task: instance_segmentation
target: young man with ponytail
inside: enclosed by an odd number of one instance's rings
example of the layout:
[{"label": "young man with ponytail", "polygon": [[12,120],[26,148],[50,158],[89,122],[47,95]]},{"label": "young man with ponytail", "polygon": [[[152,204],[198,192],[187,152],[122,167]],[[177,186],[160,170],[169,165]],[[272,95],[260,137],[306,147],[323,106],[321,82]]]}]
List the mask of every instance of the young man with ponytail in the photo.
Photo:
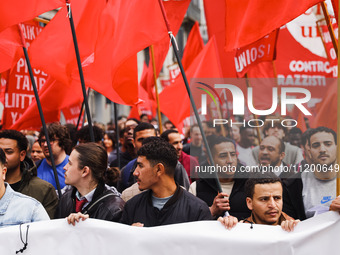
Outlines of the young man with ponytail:
[{"label": "young man with ponytail", "polygon": [[73,225],[81,219],[92,218],[118,222],[121,217],[124,205],[124,201],[120,198],[119,193],[112,190],[105,186],[107,174],[107,166],[108,158],[106,150],[100,145],[93,143],[87,143],[76,146],[69,157],[69,161],[64,168],[65,172],[65,184],[71,185],[73,187],[66,191],[61,198],[57,209],[56,218],[60,218],[67,217],[68,222]]}]

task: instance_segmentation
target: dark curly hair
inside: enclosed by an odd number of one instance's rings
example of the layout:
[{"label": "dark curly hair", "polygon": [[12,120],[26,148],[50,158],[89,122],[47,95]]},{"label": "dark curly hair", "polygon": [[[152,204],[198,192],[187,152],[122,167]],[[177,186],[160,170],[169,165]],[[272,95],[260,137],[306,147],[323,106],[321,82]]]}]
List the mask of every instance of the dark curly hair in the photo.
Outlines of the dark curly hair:
[{"label": "dark curly hair", "polygon": [[257,184],[266,184],[279,182],[282,186],[282,182],[280,178],[273,173],[271,172],[262,173],[264,172],[256,172],[251,174],[249,179],[246,182],[244,188],[246,196],[246,197],[253,198],[255,186]]},{"label": "dark curly hair", "polygon": [[[91,142],[90,132],[89,129],[89,125],[85,126],[79,130],[77,131],[76,136],[78,141],[81,140],[83,141],[80,141],[86,143]],[[93,130],[95,142],[99,142],[103,140],[104,135],[104,131],[99,127],[95,125],[93,125]]]},{"label": "dark curly hair", "polygon": [[[58,139],[58,144],[64,151],[68,151],[71,147],[72,141],[71,141],[69,133],[66,127],[61,125],[59,122],[55,122],[50,124],[47,126],[48,137],[49,135],[50,140],[57,139]],[[45,132],[44,134],[43,126],[40,131],[39,137],[39,141],[43,140],[42,139],[42,137],[45,137]]]},{"label": "dark curly hair", "polygon": [[308,134],[308,143],[309,147],[311,144],[310,142],[311,136],[317,133],[323,132],[330,133],[333,135],[335,145],[337,145],[337,135],[335,131],[331,129],[326,127],[321,126],[314,129],[311,129]]},{"label": "dark curly hair", "polygon": [[175,133],[179,133],[178,131],[173,129],[169,129],[169,130],[164,131],[161,135],[160,137],[166,141],[168,142],[170,141],[169,136],[170,134]]},{"label": "dark curly hair", "polygon": [[220,144],[224,142],[228,142],[233,144],[236,151],[236,145],[235,141],[229,138],[222,136],[215,135],[211,135],[207,137],[207,141],[212,154],[214,155],[216,153],[215,146],[216,145]]},{"label": "dark curly hair", "polygon": [[163,164],[165,168],[165,173],[169,176],[173,177],[175,172],[175,170],[177,163],[177,153],[175,148],[169,143],[158,137],[153,137],[153,140],[149,142],[142,146],[138,152],[138,156],[145,156],[152,166],[154,166],[159,163]]},{"label": "dark curly hair", "polygon": [[17,146],[19,149],[19,151],[27,151],[28,145],[28,141],[24,134],[16,130],[4,130],[0,131],[0,138],[10,139],[18,141],[17,142]]},{"label": "dark curly hair", "polygon": [[155,134],[156,136],[156,131],[154,126],[151,124],[146,122],[142,122],[136,126],[133,132],[133,136],[134,140],[136,137],[136,133],[141,131],[151,129],[151,130],[155,130]]}]

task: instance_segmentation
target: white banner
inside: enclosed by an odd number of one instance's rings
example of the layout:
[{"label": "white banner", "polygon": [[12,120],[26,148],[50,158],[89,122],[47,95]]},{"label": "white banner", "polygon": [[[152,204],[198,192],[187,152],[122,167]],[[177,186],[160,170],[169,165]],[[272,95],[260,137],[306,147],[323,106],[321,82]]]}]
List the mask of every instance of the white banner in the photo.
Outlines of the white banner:
[{"label": "white banner", "polygon": [[[278,226],[255,225],[250,230],[250,224],[241,223],[231,230],[226,230],[218,221],[209,221],[188,223],[149,228],[134,227],[100,220],[89,219],[74,226],[68,225],[65,219],[40,222],[29,224],[27,249],[22,253],[35,255],[58,254],[66,255],[73,254],[91,255],[98,254],[137,254],[141,255],[146,254],[178,254],[193,255],[226,254],[230,255],[255,254],[267,255],[280,254],[284,255],[295,254],[309,255],[318,254],[340,254],[339,244],[340,228],[340,215],[336,212],[329,212],[299,223],[295,230],[290,233],[284,231]],[[23,247],[20,237],[19,225],[0,229],[0,255],[13,254]],[[23,242],[26,240],[26,224],[21,226]]]}]

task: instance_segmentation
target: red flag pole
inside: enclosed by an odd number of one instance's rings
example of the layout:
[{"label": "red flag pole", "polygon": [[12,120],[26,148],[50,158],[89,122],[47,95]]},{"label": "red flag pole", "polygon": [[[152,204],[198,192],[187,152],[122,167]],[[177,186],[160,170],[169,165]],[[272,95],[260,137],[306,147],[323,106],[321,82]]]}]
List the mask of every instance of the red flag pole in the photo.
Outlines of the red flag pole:
[{"label": "red flag pole", "polygon": [[332,40],[333,46],[338,57],[338,44],[335,35],[334,31],[330,18],[325,2],[324,1],[320,3],[322,8],[327,25]]},{"label": "red flag pole", "polygon": [[157,110],[158,117],[159,129],[161,135],[163,132],[160,108],[159,97],[158,89],[157,85],[157,81],[156,66],[154,55],[154,50],[153,45],[150,46],[151,51],[151,55],[153,70],[153,72],[155,87],[156,94]]},{"label": "red flag pole", "polygon": [[76,56],[78,67],[79,74],[82,87],[83,97],[84,98],[85,110],[87,116],[89,129],[90,137],[92,142],[95,142],[94,135],[93,127],[90,113],[88,101],[86,93],[86,89],[85,84],[83,72],[81,62],[78,45],[77,40],[76,33],[74,25],[72,12],[71,9],[71,5],[69,1],[70,0],[66,0],[66,4],[68,12],[68,15],[70,23],[74,45]]},{"label": "red flag pole", "polygon": [[39,112],[43,128],[43,129],[47,143],[49,153],[51,158],[51,162],[58,193],[59,199],[62,195],[61,191],[60,184],[56,168],[56,166],[53,155],[52,151],[49,137],[45,120],[37,88],[34,77],[32,68],[30,62],[27,50],[25,46],[26,44],[20,24],[18,24],[18,27],[19,31],[22,41],[23,49],[28,69],[32,85],[34,91],[35,97]]},{"label": "red flag pole", "polygon": [[[205,134],[203,128],[196,106],[188,83],[181,60],[178,53],[177,43],[175,38],[170,27],[170,25],[167,18],[164,6],[162,2],[162,0],[158,0],[163,16],[168,32],[170,38],[174,53],[176,58],[183,78],[190,101],[200,130],[209,160],[211,165],[215,165]],[[217,187],[219,192],[222,192],[222,190],[219,179],[218,179],[217,175],[214,171],[214,174],[216,174],[216,181]]]}]

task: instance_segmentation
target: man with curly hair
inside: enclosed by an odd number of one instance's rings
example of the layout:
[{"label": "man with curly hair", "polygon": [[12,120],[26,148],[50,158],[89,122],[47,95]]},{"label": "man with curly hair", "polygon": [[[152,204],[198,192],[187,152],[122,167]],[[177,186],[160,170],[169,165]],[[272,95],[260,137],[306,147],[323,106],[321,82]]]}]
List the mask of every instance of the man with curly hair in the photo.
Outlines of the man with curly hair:
[{"label": "man with curly hair", "polygon": [[[67,129],[59,123],[51,123],[47,128],[53,156],[57,171],[61,190],[65,186],[64,167],[67,164],[69,156],[66,153],[71,145],[70,137]],[[53,171],[51,157],[48,147],[43,129],[41,129],[39,137],[39,142],[45,156],[45,159],[41,160],[42,161],[36,163],[37,167],[38,177],[50,183],[57,189],[57,187]]]}]

